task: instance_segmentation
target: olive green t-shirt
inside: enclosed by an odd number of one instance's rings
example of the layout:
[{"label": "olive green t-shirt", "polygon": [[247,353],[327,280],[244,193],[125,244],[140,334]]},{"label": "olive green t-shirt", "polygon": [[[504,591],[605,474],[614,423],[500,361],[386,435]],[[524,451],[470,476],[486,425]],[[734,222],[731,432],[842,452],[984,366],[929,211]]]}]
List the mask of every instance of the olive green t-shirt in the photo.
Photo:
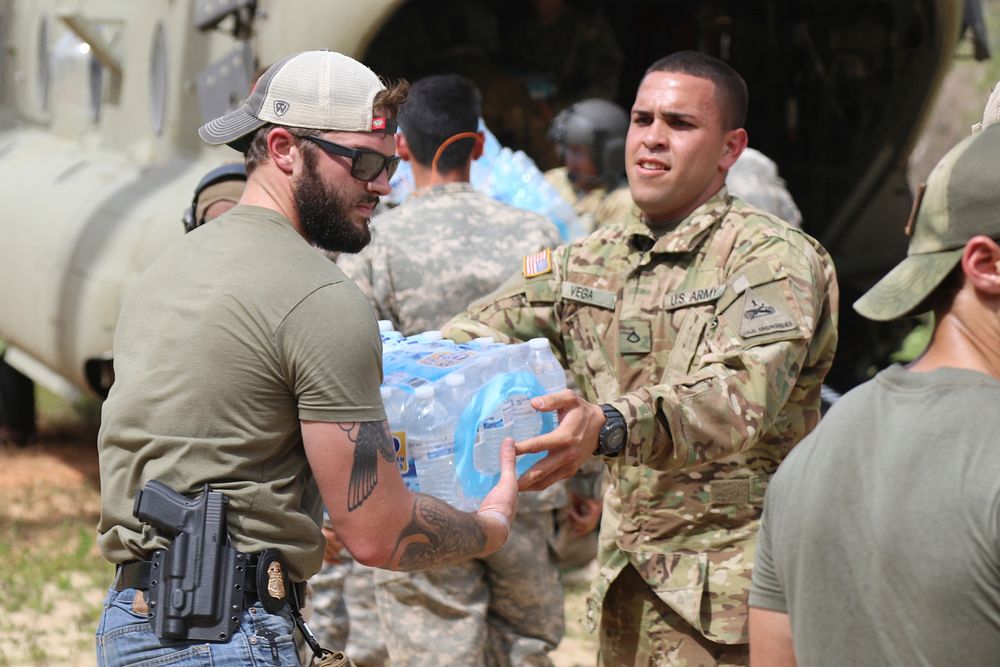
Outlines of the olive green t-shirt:
[{"label": "olive green t-shirt", "polygon": [[798,665],[841,667],[848,665],[991,665],[1000,662],[1000,382],[976,371],[948,368],[916,373],[894,365],[838,401],[813,433],[803,440],[780,466],[767,491],[749,605],[788,613]]},{"label": "olive green t-shirt", "polygon": [[144,558],[167,543],[131,515],[135,494],[148,480],[158,479],[185,496],[199,495],[204,484],[228,496],[228,526],[233,545],[244,553],[277,547],[288,561],[293,579],[302,581],[320,568],[323,544],[320,528],[322,504],[303,449],[299,420],[339,422],[375,421],[386,418],[378,389],[382,379],[380,339],[373,311],[363,295],[335,264],[306,242],[282,215],[264,208],[241,206],[180,239],[138,278],[125,298],[114,340],[115,381],[103,410],[99,440],[102,504],[98,541],[103,554],[114,563]]}]

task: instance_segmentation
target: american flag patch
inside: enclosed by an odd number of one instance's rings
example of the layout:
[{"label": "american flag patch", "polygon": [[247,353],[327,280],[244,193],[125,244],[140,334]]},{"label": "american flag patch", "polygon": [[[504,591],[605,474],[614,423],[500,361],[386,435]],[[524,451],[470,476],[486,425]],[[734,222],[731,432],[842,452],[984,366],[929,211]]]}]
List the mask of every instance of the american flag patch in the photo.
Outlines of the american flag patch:
[{"label": "american flag patch", "polygon": [[522,273],[525,278],[530,278],[552,272],[551,253],[549,248],[534,254],[523,257],[523,264]]}]

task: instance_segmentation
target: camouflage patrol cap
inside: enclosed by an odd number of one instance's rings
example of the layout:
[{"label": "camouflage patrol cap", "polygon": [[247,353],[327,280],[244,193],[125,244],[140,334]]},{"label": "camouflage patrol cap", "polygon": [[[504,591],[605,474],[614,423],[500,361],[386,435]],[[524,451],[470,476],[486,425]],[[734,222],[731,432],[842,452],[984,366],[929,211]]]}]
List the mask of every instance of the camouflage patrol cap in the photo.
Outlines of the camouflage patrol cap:
[{"label": "camouflage patrol cap", "polygon": [[907,257],[854,304],[854,309],[866,318],[878,321],[888,321],[916,313],[917,309],[959,262],[966,243],[975,236],[984,235],[1000,241],[1000,125],[994,125],[966,138],[948,152],[932,170],[922,197],[916,203],[907,228],[912,231]]},{"label": "camouflage patrol cap", "polygon": [[200,137],[207,143],[214,145],[226,144],[243,152],[255,131],[268,123],[284,126],[333,131],[376,132],[395,132],[396,120],[374,116],[374,97],[386,88],[377,75],[363,64],[347,56],[326,49],[292,54],[273,64],[258,79],[250,95],[240,107],[202,126],[199,130]]}]

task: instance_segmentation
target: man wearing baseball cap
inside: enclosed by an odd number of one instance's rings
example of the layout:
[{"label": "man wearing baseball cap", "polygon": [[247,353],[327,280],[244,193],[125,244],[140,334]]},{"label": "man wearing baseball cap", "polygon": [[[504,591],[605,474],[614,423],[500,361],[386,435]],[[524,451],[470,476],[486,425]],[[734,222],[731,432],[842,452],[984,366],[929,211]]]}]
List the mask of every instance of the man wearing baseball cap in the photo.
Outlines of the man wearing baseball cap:
[{"label": "man wearing baseball cap", "polygon": [[116,380],[104,405],[99,443],[102,503],[98,542],[105,557],[117,566],[96,637],[98,664],[298,664],[291,624],[299,624],[302,583],[319,569],[324,551],[320,511],[325,504],[338,536],[360,563],[394,569],[409,569],[456,562],[490,553],[504,544],[516,506],[513,446],[504,443],[502,480],[475,513],[463,513],[432,497],[410,493],[400,479],[380,397],[381,347],[375,317],[365,298],[334,264],[311,246],[333,252],[359,250],[369,241],[369,217],[397,163],[394,148],[395,117],[406,93],[405,84],[387,86],[366,66],[336,52],[312,51],[292,55],[269,67],[241,107],[203,126],[198,133],[210,144],[227,144],[245,153],[246,188],[236,207],[172,246],[138,278],[123,305],[114,343]]},{"label": "man wearing baseball cap", "polygon": [[891,366],[838,401],[817,429],[785,459],[767,491],[749,602],[752,663],[774,667],[793,665],[994,665],[1000,650],[1000,366],[1000,126],[994,124],[962,141],[937,163],[906,227],[911,239],[907,258],[853,305],[861,315],[880,322],[934,311],[934,335],[926,352],[907,367]]}]

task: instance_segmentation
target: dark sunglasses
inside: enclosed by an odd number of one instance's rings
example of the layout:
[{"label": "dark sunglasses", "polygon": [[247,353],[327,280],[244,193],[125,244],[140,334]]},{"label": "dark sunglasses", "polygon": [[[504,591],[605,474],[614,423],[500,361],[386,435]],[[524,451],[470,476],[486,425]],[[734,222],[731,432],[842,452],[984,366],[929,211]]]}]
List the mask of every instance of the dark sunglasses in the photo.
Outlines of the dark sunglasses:
[{"label": "dark sunglasses", "polygon": [[388,178],[391,179],[397,168],[400,160],[399,156],[392,156],[388,157],[380,153],[369,150],[352,148],[328,141],[315,136],[305,136],[303,138],[317,145],[325,152],[331,155],[347,157],[351,158],[351,175],[355,178],[367,182],[376,180],[384,169]]}]

